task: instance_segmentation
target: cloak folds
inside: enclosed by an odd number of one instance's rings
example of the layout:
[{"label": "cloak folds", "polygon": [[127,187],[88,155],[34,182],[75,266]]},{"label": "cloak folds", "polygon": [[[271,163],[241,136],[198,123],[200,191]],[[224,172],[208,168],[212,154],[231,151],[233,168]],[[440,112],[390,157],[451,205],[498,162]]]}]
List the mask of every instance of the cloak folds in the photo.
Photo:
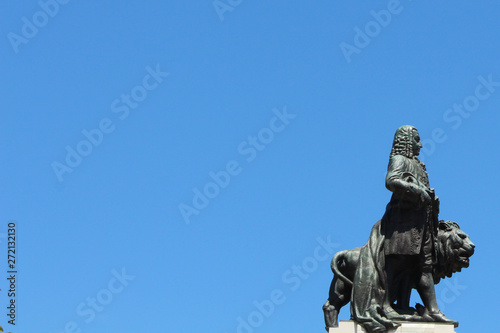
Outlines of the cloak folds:
[{"label": "cloak folds", "polygon": [[387,278],[385,270],[384,236],[381,231],[382,219],[373,226],[368,242],[361,249],[360,256],[357,269],[355,273],[351,298],[351,309],[352,319],[359,323],[370,333],[381,332],[386,332],[388,328],[399,326],[386,317],[386,311],[393,311],[390,305],[388,294]]}]

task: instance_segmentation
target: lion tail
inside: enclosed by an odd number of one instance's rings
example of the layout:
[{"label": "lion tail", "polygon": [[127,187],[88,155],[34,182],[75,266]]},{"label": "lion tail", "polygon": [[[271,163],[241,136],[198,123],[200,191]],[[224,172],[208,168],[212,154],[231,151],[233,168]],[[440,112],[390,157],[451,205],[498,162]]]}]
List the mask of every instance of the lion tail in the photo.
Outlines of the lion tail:
[{"label": "lion tail", "polygon": [[340,279],[345,283],[350,286],[352,286],[353,282],[344,275],[341,271],[339,267],[342,263],[346,264],[346,256],[348,252],[348,250],[344,250],[344,251],[337,252],[334,256],[331,262],[331,268],[333,273]]}]

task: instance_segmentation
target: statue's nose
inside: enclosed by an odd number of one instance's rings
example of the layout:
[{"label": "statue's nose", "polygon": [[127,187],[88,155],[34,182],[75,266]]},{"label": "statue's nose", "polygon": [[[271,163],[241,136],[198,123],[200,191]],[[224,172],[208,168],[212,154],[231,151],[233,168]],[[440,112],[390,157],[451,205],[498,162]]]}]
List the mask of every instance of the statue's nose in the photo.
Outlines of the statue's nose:
[{"label": "statue's nose", "polygon": [[470,248],[469,252],[471,256],[472,255],[475,253],[475,244],[471,242],[470,244]]}]

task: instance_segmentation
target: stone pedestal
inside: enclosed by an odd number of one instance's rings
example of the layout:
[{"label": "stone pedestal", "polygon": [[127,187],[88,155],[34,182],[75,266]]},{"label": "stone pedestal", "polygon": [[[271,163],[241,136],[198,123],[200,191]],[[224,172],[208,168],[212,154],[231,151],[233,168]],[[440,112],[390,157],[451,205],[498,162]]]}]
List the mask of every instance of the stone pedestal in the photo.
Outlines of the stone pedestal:
[{"label": "stone pedestal", "polygon": [[[402,325],[395,329],[390,329],[387,333],[455,333],[453,324],[435,323],[402,323]],[[353,321],[340,321],[339,327],[334,328],[330,328],[328,333],[366,333],[366,331],[358,324]]]}]

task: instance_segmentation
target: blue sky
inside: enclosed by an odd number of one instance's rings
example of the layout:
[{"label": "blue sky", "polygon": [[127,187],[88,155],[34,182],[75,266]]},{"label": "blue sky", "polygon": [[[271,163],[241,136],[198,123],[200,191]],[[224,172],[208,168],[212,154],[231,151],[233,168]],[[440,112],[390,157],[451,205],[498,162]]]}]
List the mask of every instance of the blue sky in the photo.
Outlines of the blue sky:
[{"label": "blue sky", "polygon": [[[305,2],[236,0],[175,2],[32,0],[20,2],[4,1],[0,4],[1,137],[2,141],[0,240],[5,259],[7,225],[12,219],[17,225],[16,327],[7,324],[8,280],[0,282],[1,326],[11,332],[197,332],[323,332],[323,309],[332,275],[328,264],[334,252],[364,245],[373,224],[382,216],[390,195],[383,184],[394,131],[403,124],[417,126],[425,145],[422,154],[430,175],[430,182],[441,199],[441,218],[457,221],[477,246],[469,268],[437,286],[438,297],[444,314],[461,322],[457,332],[489,330],[490,314],[498,309],[494,259],[500,227],[497,222],[500,101],[500,4],[494,0],[429,2],[402,0],[358,2],[311,1]],[[1,275],[7,277],[7,262],[3,259]],[[341,319],[349,318],[347,307],[341,313]]]}]

